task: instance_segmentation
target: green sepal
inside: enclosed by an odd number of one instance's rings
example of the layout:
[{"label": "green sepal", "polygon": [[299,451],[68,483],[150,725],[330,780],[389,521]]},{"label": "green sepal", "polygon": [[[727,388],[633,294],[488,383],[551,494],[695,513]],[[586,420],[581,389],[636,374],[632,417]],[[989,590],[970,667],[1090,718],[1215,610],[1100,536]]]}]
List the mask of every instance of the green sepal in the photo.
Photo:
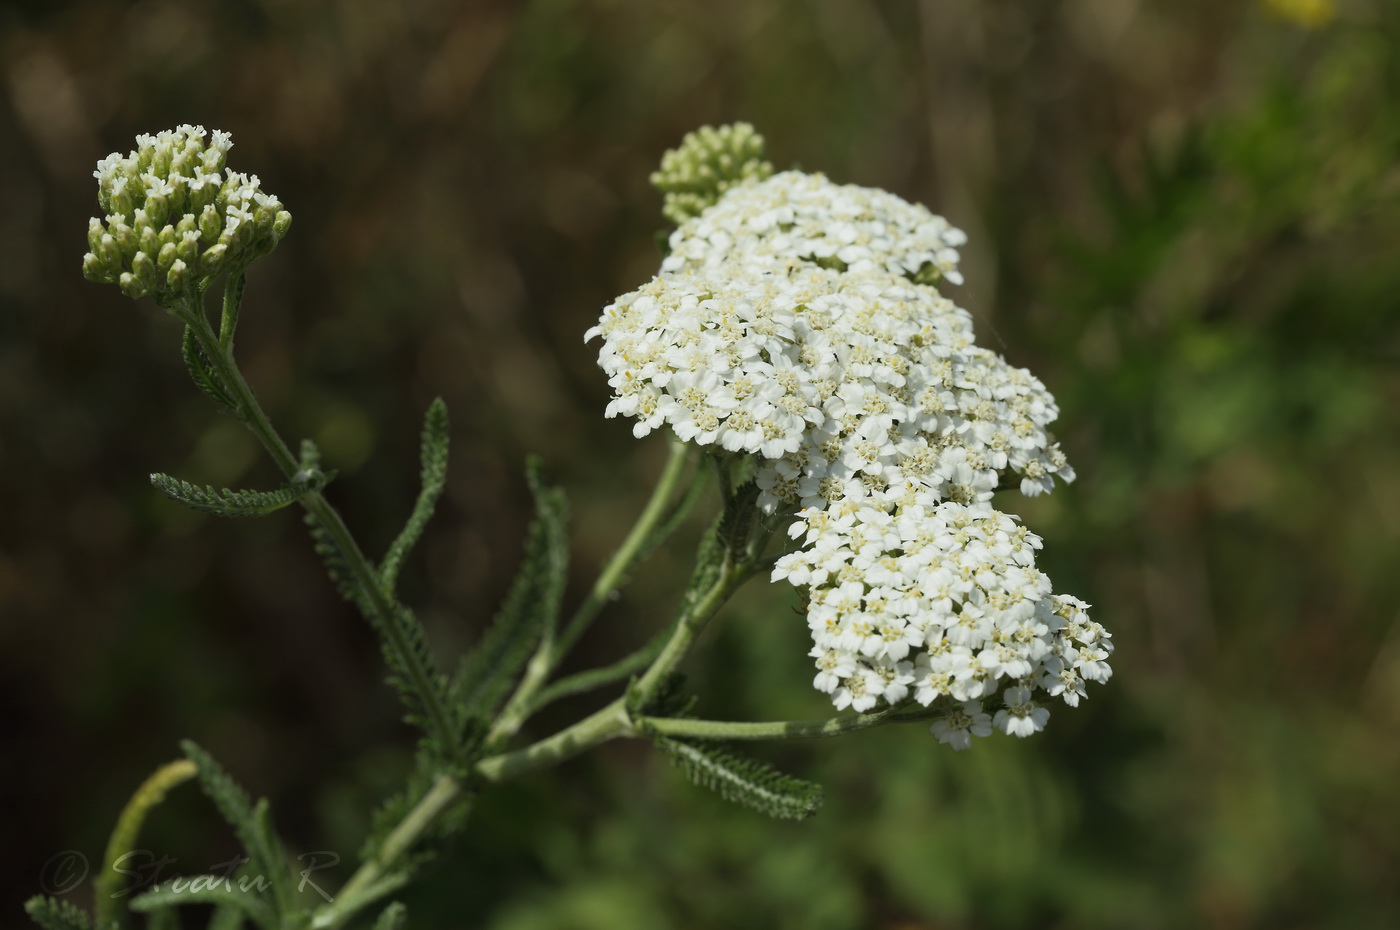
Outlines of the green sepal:
[{"label": "green sepal", "polygon": [[400,570],[408,553],[421,536],[445,487],[449,446],[449,424],[446,406],[441,398],[436,398],[429,407],[425,416],[421,444],[421,489],[407,523],[386,554],[379,571],[381,587],[392,599]]},{"label": "green sepal", "polygon": [[290,505],[307,493],[321,489],[333,478],[335,472],[308,476],[299,472],[298,480],[284,487],[271,491],[216,489],[211,486],[201,487],[161,473],[150,474],[151,484],[165,496],[194,510],[226,517],[244,517],[261,516]]},{"label": "green sepal", "polygon": [[27,901],[24,906],[26,912],[35,923],[45,930],[93,930],[93,923],[88,914],[69,902],[43,896],[35,896]]},{"label": "green sepal", "polygon": [[779,819],[804,819],[814,814],[822,804],[822,790],[819,785],[789,776],[762,762],[736,754],[715,744],[656,736],[654,741],[685,773],[693,783],[714,791],[726,800]]},{"label": "green sepal", "polygon": [[536,505],[536,517],[528,532],[523,561],[504,604],[476,649],[464,658],[452,686],[453,703],[466,719],[489,717],[508,691],[541,636],[552,637],[557,621],[568,569],[567,504],[562,489],[545,487],[540,479],[540,462],[532,457],[527,464],[527,477]]}]

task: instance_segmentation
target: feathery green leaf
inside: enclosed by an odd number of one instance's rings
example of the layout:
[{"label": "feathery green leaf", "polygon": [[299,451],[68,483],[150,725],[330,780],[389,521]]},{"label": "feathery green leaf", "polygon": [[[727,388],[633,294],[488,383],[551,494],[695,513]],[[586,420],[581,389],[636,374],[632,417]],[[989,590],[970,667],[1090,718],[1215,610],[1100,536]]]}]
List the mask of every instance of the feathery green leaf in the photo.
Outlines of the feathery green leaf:
[{"label": "feathery green leaf", "polygon": [[762,762],[737,755],[712,743],[700,743],[658,736],[655,741],[695,784],[715,791],[726,800],[737,803],[775,818],[790,819],[805,819],[816,812],[822,801],[822,791],[819,785],[788,776]]},{"label": "feathery green leaf", "polygon": [[89,916],[71,903],[37,895],[25,903],[25,910],[32,920],[45,930],[92,930],[93,925]]},{"label": "feathery green leaf", "polygon": [[[242,930],[246,921],[244,912],[235,907],[227,905],[217,905],[207,926],[207,930]],[[169,913],[177,913],[172,909]]]},{"label": "feathery green leaf", "polygon": [[441,398],[436,398],[428,409],[423,426],[421,448],[421,489],[406,525],[390,547],[379,570],[382,588],[392,597],[404,559],[421,536],[434,511],[445,485],[449,446],[449,424],[446,406]]},{"label": "feathery green leaf", "polygon": [[182,345],[182,356],[192,379],[198,388],[221,406],[230,410],[236,410],[237,406],[230,393],[213,368],[198,342],[192,327],[186,325]]},{"label": "feathery green leaf", "polygon": [[532,458],[527,465],[527,475],[538,511],[527,535],[524,560],[503,606],[477,648],[466,656],[453,683],[453,702],[465,718],[488,717],[508,691],[539,638],[553,636],[567,574],[567,503],[561,489],[544,487],[539,477],[540,462]]},{"label": "feathery green leaf", "polygon": [[297,482],[273,491],[215,489],[207,486],[203,488],[161,473],[154,473],[149,476],[153,486],[170,499],[196,510],[228,517],[260,516],[289,505],[310,491],[320,490],[334,475],[317,475],[312,479]]},{"label": "feathery green leaf", "polygon": [[272,884],[274,915],[290,913],[292,903],[289,866],[283,849],[272,828],[266,799],[260,799],[254,806],[244,791],[212,756],[192,741],[186,740],[180,744],[187,756],[197,766],[201,787],[233,829],[251,860],[251,865]]},{"label": "feathery green leaf", "polygon": [[202,875],[169,881],[132,899],[128,907],[134,912],[157,912],[184,905],[213,904],[237,908],[257,925],[268,930],[276,930],[277,924],[273,909],[259,891],[251,887],[245,891],[234,878],[218,875]]}]

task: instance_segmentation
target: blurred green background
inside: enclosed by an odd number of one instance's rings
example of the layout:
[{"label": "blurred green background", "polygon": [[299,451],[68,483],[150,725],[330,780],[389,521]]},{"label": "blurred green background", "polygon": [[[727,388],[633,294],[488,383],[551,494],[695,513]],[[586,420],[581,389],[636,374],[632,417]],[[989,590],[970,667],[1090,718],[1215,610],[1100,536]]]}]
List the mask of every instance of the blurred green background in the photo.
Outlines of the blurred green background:
[{"label": "blurred green background", "polygon": [[[971,234],[958,301],[975,312],[982,341],[1036,372],[1062,401],[1061,437],[1081,480],[1047,499],[1005,502],[1047,540],[1041,565],[1116,634],[1115,678],[1033,740],[990,739],[956,756],[912,726],[757,751],[827,788],[828,806],[810,823],[770,823],[692,787],[645,746],[621,743],[486,795],[465,838],[406,895],[416,926],[508,930],[649,930],[653,928],[1400,927],[1400,4],[1389,0],[883,0],[879,2],[547,0],[9,2],[0,12],[0,761],[4,798],[3,924],[15,926],[49,856],[73,848],[95,860],[126,795],[187,736],[213,750],[253,792],[268,795],[292,849],[355,853],[371,809],[405,769],[411,744],[367,629],[326,583],[295,516],[226,523],[181,510],[151,492],[148,471],[217,484],[270,486],[275,476],[231,417],[217,415],[181,371],[175,323],[79,276],[96,158],[185,120],[233,132],[233,166],[259,175],[297,217],[291,236],[252,275],[239,336],[244,368],[285,435],[316,437],[341,476],[330,492],[372,554],[391,540],[415,493],[420,412],[440,393],[454,415],[452,484],[405,585],[445,655],[473,643],[510,579],[529,510],[521,458],[538,451],[575,501],[573,596],[628,526],[665,450],[600,417],[608,389],[580,335],[604,303],[654,273],[660,201],[645,179],[663,151],[700,123],[749,119],[767,136],[773,159],[923,201]],[[791,591],[760,585],[740,598],[689,664],[704,716],[745,719],[824,716]],[[576,664],[606,662],[644,640],[671,608],[690,554],[682,539],[654,559],[583,645]],[[233,856],[235,841],[195,790],[182,788],[153,819],[147,842],[192,874]],[[545,713],[536,735],[566,723],[581,707]]]}]

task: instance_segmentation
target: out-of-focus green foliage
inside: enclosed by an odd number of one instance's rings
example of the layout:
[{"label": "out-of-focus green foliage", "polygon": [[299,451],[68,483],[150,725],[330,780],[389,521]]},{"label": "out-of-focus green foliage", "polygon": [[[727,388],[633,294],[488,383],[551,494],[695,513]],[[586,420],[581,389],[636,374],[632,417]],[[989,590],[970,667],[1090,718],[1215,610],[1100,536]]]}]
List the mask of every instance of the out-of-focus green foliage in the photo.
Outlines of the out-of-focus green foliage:
[{"label": "out-of-focus green foliage", "polygon": [[[203,3],[16,3],[0,13],[0,469],[0,675],[7,747],[0,773],[11,791],[6,901],[28,898],[51,854],[73,847],[93,858],[128,793],[185,736],[206,744],[244,785],[273,799],[292,844],[350,854],[413,751],[369,637],[324,578],[298,521],[218,522],[164,501],[145,482],[156,468],[211,486],[271,486],[247,438],[182,376],[177,327],[79,276],[96,159],[142,133],[187,120],[233,131],[240,165],[261,174],[298,216],[296,229],[250,279],[239,339],[246,370],[284,431],[313,438],[340,477],[330,490],[371,550],[388,546],[416,496],[419,412],[440,393],[454,412],[452,464],[441,509],[400,582],[445,651],[476,642],[513,573],[531,506],[518,461],[538,450],[574,503],[571,605],[630,521],[663,450],[601,416],[607,389],[580,337],[603,303],[655,271],[660,199],[646,184],[660,154],[701,122],[753,121],[779,168],[793,163],[930,204],[972,235],[956,300],[974,310],[983,340],[1037,373],[1062,401],[1062,441],[1081,479],[1020,511],[1047,543],[1041,566],[1115,632],[1114,680],[1032,740],[991,739],[955,756],[913,726],[751,751],[826,790],[820,816],[774,823],[693,788],[648,746],[619,745],[480,796],[467,835],[405,895],[415,926],[540,930],[615,928],[1379,927],[1400,924],[1400,417],[1400,4],[1393,2],[779,2],[599,0]],[[688,667],[706,717],[820,717],[801,617],[780,586],[744,595]],[[584,643],[579,667],[611,661],[642,644],[673,611],[692,540],[664,547]],[[195,795],[176,792],[146,826],[146,841],[193,876],[228,858],[234,843]],[[544,713],[538,732],[578,715],[568,699]]]}]

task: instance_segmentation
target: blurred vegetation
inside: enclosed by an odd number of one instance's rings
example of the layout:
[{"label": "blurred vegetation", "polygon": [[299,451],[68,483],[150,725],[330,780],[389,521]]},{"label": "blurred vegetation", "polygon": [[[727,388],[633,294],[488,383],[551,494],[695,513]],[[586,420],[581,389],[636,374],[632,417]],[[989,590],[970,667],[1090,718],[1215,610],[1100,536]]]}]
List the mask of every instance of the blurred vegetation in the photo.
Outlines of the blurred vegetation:
[{"label": "blurred vegetation", "polygon": [[[20,2],[0,10],[0,689],[6,819],[5,922],[14,924],[49,855],[71,847],[95,859],[124,797],[188,735],[209,747],[256,793],[268,793],[295,848],[356,850],[374,802],[404,770],[410,748],[369,634],[324,581],[297,519],[215,523],[161,499],[145,481],[157,469],[197,482],[266,484],[271,471],[231,419],[217,416],[182,374],[174,323],[78,275],[97,157],[183,120],[233,131],[239,169],[259,173],[297,216],[292,234],[251,280],[239,338],[244,367],[285,433],[315,436],[342,477],[331,491],[370,550],[387,544],[415,494],[418,416],[437,393],[454,413],[454,458],[446,507],[404,583],[446,652],[472,642],[506,585],[529,510],[521,457],[538,450],[574,499],[577,589],[628,526],[662,451],[600,415],[608,391],[580,337],[602,304],[654,272],[660,199],[645,183],[661,152],[699,123],[749,119],[767,136],[773,157],[930,204],[972,235],[957,299],[976,313],[984,341],[1033,369],[1062,400],[1062,440],[1081,480],[1020,510],[1047,542],[1042,566],[1116,633],[1115,679],[1034,740],[989,740],[955,756],[912,727],[765,749],[763,755],[827,786],[827,809],[806,824],[768,822],[693,789],[641,745],[618,745],[487,795],[466,838],[407,897],[416,926],[540,930],[619,928],[1379,927],[1400,925],[1400,232],[1400,4],[1389,0],[983,0],[892,2],[533,0]],[[778,587],[745,595],[690,666],[707,717],[820,717],[800,617]],[[683,542],[658,555],[584,645],[579,663],[604,661],[641,642],[668,608],[689,555]],[[192,873],[229,858],[235,843],[195,792],[179,791],[150,823],[149,843]],[[567,722],[557,707],[537,729]]]}]

